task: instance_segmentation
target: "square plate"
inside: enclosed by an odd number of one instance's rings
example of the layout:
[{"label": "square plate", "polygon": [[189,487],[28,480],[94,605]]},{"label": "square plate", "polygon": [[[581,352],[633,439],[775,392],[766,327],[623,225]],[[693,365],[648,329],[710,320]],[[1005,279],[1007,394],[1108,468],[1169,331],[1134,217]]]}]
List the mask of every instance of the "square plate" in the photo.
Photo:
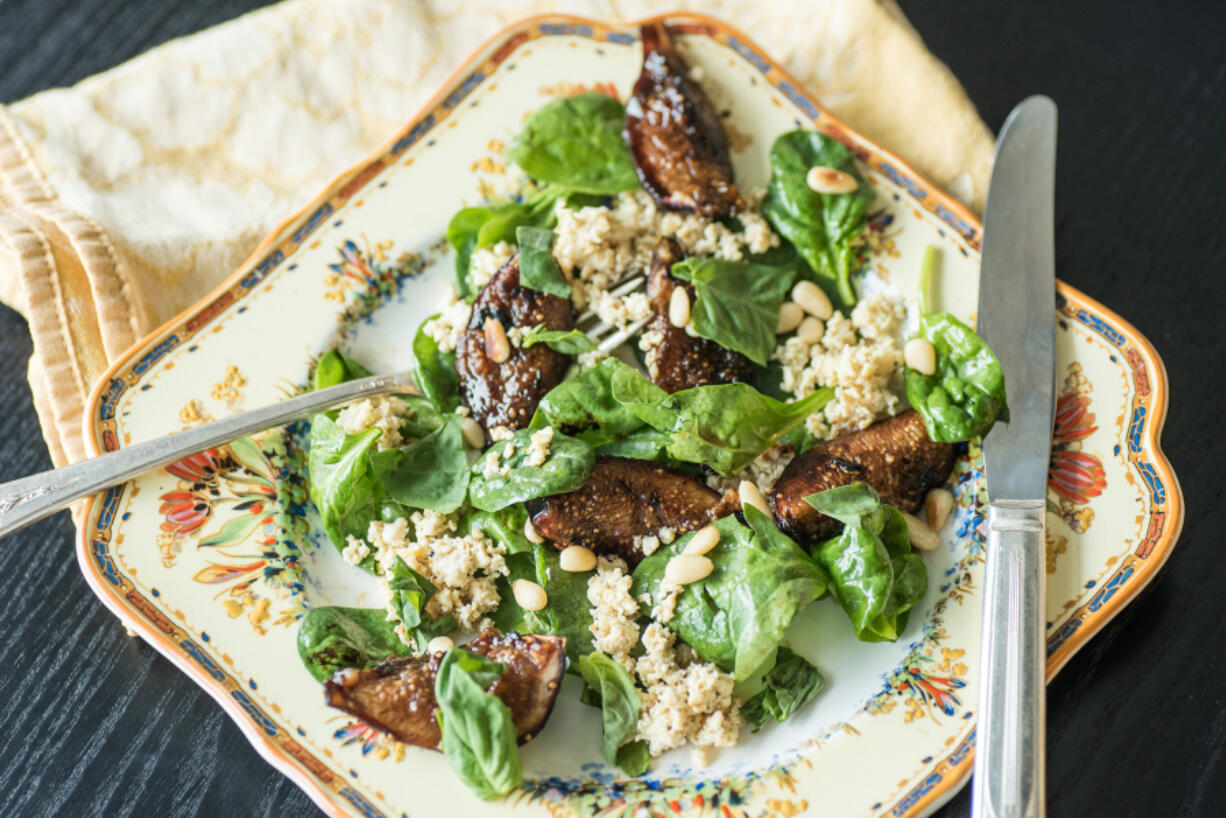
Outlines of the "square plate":
[{"label": "square plate", "polygon": [[[833,602],[810,605],[789,631],[789,642],[819,665],[830,684],[816,702],[785,724],[766,729],[696,769],[685,752],[667,754],[640,780],[627,781],[600,761],[598,716],[565,690],[546,730],[524,749],[525,789],[495,803],[478,802],[451,773],[443,755],[397,744],[323,704],[321,689],[301,667],[295,648],[296,620],[311,603],[374,604],[373,583],[345,564],[317,531],[307,495],[301,428],[291,426],[194,456],[94,497],[80,531],[77,557],[92,588],[112,610],[219,701],[265,758],[305,789],[326,812],[338,815],[504,814],[595,815],[682,812],[728,816],[794,814],[811,804],[832,815],[924,815],[949,798],[969,778],[974,740],[984,489],[975,445],[954,469],[959,509],[943,531],[943,547],[925,555],[932,582],[901,640],[892,644],[856,643]],[[86,413],[89,442],[100,453],[298,392],[318,354],[338,344],[379,371],[408,368],[411,331],[433,310],[453,266],[442,238],[451,213],[511,184],[500,150],[528,113],[553,96],[600,88],[624,99],[641,66],[638,24],[613,25],[551,15],[514,24],[481,47],[405,129],[268,238],[248,262],[211,295],[128,351],[98,384]],[[1182,523],[1181,491],[1157,444],[1168,394],[1163,366],[1150,344],[1124,320],[1062,283],[1057,294],[1058,405],[1049,486],[1048,583],[1048,670],[1052,675],[1150,580],[1168,556]],[[944,250],[939,304],[969,320],[977,300],[980,224],[967,209],[830,115],[746,36],[706,16],[668,15],[685,57],[704,71],[704,87],[728,111],[738,180],[745,189],[766,186],[769,146],[778,132],[812,126],[852,147],[877,194],[885,246],[870,259],[877,273],[902,293],[914,292],[922,253],[930,243]]]}]

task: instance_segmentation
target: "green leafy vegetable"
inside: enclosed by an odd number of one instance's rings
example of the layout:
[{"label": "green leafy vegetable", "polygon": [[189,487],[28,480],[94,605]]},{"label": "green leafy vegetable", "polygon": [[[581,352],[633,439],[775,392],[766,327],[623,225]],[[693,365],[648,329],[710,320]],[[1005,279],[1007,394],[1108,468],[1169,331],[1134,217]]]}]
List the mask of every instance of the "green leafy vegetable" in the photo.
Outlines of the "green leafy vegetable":
[{"label": "green leafy vegetable", "polygon": [[[498,581],[501,603],[492,616],[495,626],[504,632],[553,634],[565,637],[567,654],[573,663],[592,650],[591,607],[587,597],[587,582],[591,573],[566,572],[560,569],[558,552],[551,547],[539,544],[531,546],[530,552],[510,554],[507,559],[508,575]],[[517,579],[529,579],[545,589],[549,605],[538,611],[526,611],[517,604],[510,586]]]},{"label": "green leafy vegetable", "polygon": [[558,187],[544,187],[524,200],[461,209],[452,217],[447,230],[447,239],[456,252],[456,264],[455,268],[457,293],[466,300],[476,295],[477,289],[469,280],[472,253],[477,249],[489,246],[500,241],[515,242],[517,229],[521,226],[551,228],[556,222],[554,207],[556,200],[566,192]]},{"label": "green leafy vegetable", "polygon": [[522,286],[564,298],[571,298],[571,288],[566,282],[551,252],[553,231],[545,228],[523,225],[516,228],[516,238],[519,249],[519,281]]},{"label": "green leafy vegetable", "polygon": [[[703,660],[714,662],[739,680],[747,678],[767,659],[800,609],[825,593],[829,580],[825,571],[789,538],[779,531],[772,520],[750,505],[744,511],[748,527],[731,515],[713,523],[721,535],[718,546],[707,554],[714,567],[710,576],[686,586],[677,600],[675,614],[668,624]],[[649,593],[652,606],[661,601],[664,571],[669,559],[683,550],[693,536],[692,532],[643,560],[634,571],[633,596]]]},{"label": "green leafy vegetable", "polygon": [[[849,276],[858,268],[857,252],[852,243],[865,229],[867,208],[872,196],[871,189],[859,175],[850,150],[840,143],[815,131],[797,130],[781,134],[772,145],[770,156],[772,175],[762,207],[763,214],[778,232],[796,248],[827,293],[848,307],[855,303],[855,295]],[[843,194],[821,194],[809,187],[806,178],[810,169],[816,166],[832,167],[850,174],[860,183],[856,191]]]},{"label": "green leafy vegetable", "polygon": [[[650,758],[645,746],[633,749],[625,744],[635,735],[640,709],[640,700],[631,675],[622,665],[603,653],[593,652],[581,657],[578,661],[579,670],[584,680],[600,697],[602,716],[602,750],[606,762],[620,766],[627,775],[637,776],[646,771]],[[643,742],[629,742],[634,745]]]},{"label": "green leafy vegetable", "polygon": [[[382,518],[382,509],[388,499],[382,486],[376,478],[370,465],[370,457],[381,434],[380,429],[372,428],[350,436],[333,420],[324,414],[313,416],[309,442],[308,464],[310,479],[310,496],[319,513],[324,530],[336,548],[343,550],[348,536],[364,538],[371,522]],[[366,557],[361,566],[373,572],[373,557]]]},{"label": "green leafy vegetable", "polygon": [[406,506],[450,513],[460,507],[467,493],[470,473],[461,426],[462,420],[458,415],[450,414],[443,426],[425,437],[408,445],[375,453],[371,456],[374,478],[381,484],[390,498]]},{"label": "green leafy vegetable", "polygon": [[652,461],[674,466],[677,462],[668,454],[669,435],[651,428],[641,428],[619,440],[597,444],[596,454]]},{"label": "green leafy vegetable", "polygon": [[958,442],[986,434],[997,420],[1009,420],[1003,371],[991,349],[975,332],[949,313],[936,313],[920,317],[920,336],[931,342],[936,349],[937,367],[934,375],[925,375],[908,367],[905,374],[906,393],[910,404],[923,416],[928,436],[935,442]]},{"label": "green leafy vegetable", "polygon": [[814,698],[824,685],[824,680],[817,668],[782,644],[778,649],[774,667],[763,678],[764,687],[741,706],[741,713],[746,721],[754,726],[754,732],[758,731],[769,717],[781,723]]},{"label": "green leafy vegetable", "polygon": [[554,101],[537,110],[512,142],[509,152],[510,158],[532,177],[561,186],[570,191],[594,194],[613,194],[638,188],[638,181],[633,159],[622,137],[625,118],[624,105],[609,96],[597,93],[586,93]]},{"label": "green leafy vegetable", "polygon": [[[594,463],[594,453],[591,446],[577,439],[558,433],[554,434],[544,463],[536,467],[528,463],[533,448],[530,439],[533,429],[520,429],[509,440],[493,444],[473,466],[469,489],[469,500],[477,509],[494,511],[525,500],[568,492],[578,488],[586,481]],[[507,456],[508,447],[513,453]]]},{"label": "green leafy vegetable", "polygon": [[551,426],[569,432],[597,430],[602,434],[583,437],[594,446],[616,440],[643,427],[644,423],[632,410],[614,398],[612,382],[616,374],[623,371],[641,378],[633,368],[615,358],[608,358],[596,365],[561,383],[546,394],[539,404],[530,425],[533,430]]},{"label": "green leafy vegetable", "polygon": [[369,376],[373,373],[363,365],[338,350],[334,349],[327,351],[319,360],[314,371],[312,387],[316,391],[338,385],[351,380]]},{"label": "green leafy vegetable", "polygon": [[775,347],[780,304],[791,286],[796,271],[792,269],[718,259],[689,257],[673,265],[670,273],[675,277],[693,284],[696,298],[691,310],[694,332],[698,335],[744,355],[759,365],[766,366]]},{"label": "green leafy vegetable", "polygon": [[427,334],[424,330],[426,322],[439,318],[437,312],[421,324],[415,333],[411,347],[414,369],[414,380],[421,392],[440,413],[452,412],[460,405],[459,388],[455,352],[443,353],[434,338]]},{"label": "green leafy vegetable", "polygon": [[880,502],[876,493],[867,483],[856,483],[807,496],[805,500],[819,511],[844,523],[842,534],[815,546],[814,557],[830,574],[833,592],[850,619],[857,637],[864,641],[895,641],[906,627],[910,610],[923,596],[927,589],[927,573],[922,559],[911,550],[907,524],[898,509]]},{"label": "green leafy vegetable", "polygon": [[514,504],[495,511],[486,511],[470,508],[458,529],[467,533],[477,528],[493,539],[504,544],[510,554],[532,553],[537,546],[524,535],[525,525],[528,518],[526,510],[522,504]]},{"label": "green leafy vegetable", "polygon": [[391,655],[407,655],[411,651],[395,634],[393,624],[386,621],[386,610],[329,606],[309,609],[300,622],[297,637],[297,649],[304,666],[317,681],[323,681],[344,668],[368,668]]},{"label": "green leafy vegetable", "polygon": [[451,633],[459,627],[454,615],[448,615],[432,621],[426,612],[426,605],[438,590],[432,583],[397,557],[393,563],[391,576],[387,582],[391,595],[389,604],[396,611],[405,627],[407,635],[413,639],[418,651],[424,652],[433,637]]},{"label": "green leafy vegetable", "polygon": [[508,705],[486,690],[506,671],[504,666],[485,657],[460,648],[453,648],[442,659],[435,682],[435,694],[438,704],[437,718],[442,732],[441,748],[458,777],[480,798],[487,800],[506,794],[519,786],[523,778],[522,760],[518,751],[516,731]]},{"label": "green leafy vegetable", "polygon": [[522,341],[522,346],[527,349],[538,343],[544,343],[556,351],[568,355],[577,355],[587,352],[594,351],[597,347],[585,334],[578,330],[546,330],[543,325],[536,325],[525,334]]}]

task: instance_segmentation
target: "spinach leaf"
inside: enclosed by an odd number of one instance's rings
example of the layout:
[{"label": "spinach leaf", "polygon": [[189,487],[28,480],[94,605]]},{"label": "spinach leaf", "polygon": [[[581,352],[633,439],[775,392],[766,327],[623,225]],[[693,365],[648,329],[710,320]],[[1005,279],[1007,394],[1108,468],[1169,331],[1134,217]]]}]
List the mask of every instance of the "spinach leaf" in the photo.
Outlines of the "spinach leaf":
[{"label": "spinach leaf", "polygon": [[565,280],[551,252],[553,237],[552,230],[532,226],[522,225],[516,228],[516,238],[519,249],[519,280],[521,285],[527,288],[569,299],[572,293],[570,286]]},{"label": "spinach leaf", "polygon": [[460,507],[467,494],[470,472],[461,426],[462,420],[459,415],[451,414],[440,428],[421,439],[402,447],[378,452],[371,456],[373,474],[390,498],[406,506],[450,513]]},{"label": "spinach leaf", "polygon": [[[381,433],[379,429],[372,428],[350,436],[333,420],[325,414],[313,416],[309,441],[308,464],[310,479],[310,496],[319,513],[324,530],[336,548],[343,551],[348,536],[364,538],[371,522],[382,518],[383,507],[388,501],[385,490],[371,469],[370,458]],[[368,556],[360,565],[367,570],[374,571],[374,556]]]},{"label": "spinach leaf", "polygon": [[[512,554],[507,557],[508,575],[498,580],[501,602],[491,617],[495,625],[504,632],[548,634],[566,637],[566,652],[572,663],[592,650],[591,607],[587,597],[587,582],[592,574],[562,571],[560,567],[558,552],[548,545],[536,544],[529,552]],[[510,587],[516,579],[529,579],[545,589],[549,604],[539,611],[525,611],[515,601]]]},{"label": "spinach leaf", "polygon": [[694,331],[697,335],[740,353],[759,365],[766,366],[775,347],[780,304],[791,286],[796,272],[791,269],[711,258],[690,257],[672,265],[671,274],[676,278],[692,283],[696,298],[691,310]]},{"label": "spinach leaf", "polygon": [[523,337],[522,346],[527,349],[538,343],[544,343],[554,350],[566,355],[576,355],[597,350],[596,345],[582,332],[576,329],[566,330],[548,330],[542,325],[535,325]]},{"label": "spinach leaf", "polygon": [[438,313],[427,318],[418,328],[414,336],[411,347],[415,383],[436,410],[441,413],[453,412],[460,404],[459,388],[455,352],[443,353],[434,339],[424,331],[425,323],[439,317]]},{"label": "spinach leaf", "polygon": [[[672,466],[677,462],[668,455],[669,435],[651,428],[641,428],[618,440],[594,444],[597,454],[653,461]],[[586,432],[579,439],[585,439]]]},{"label": "spinach leaf", "polygon": [[462,298],[469,299],[476,295],[478,288],[474,287],[469,280],[472,253],[477,249],[489,246],[500,241],[515,242],[517,227],[530,226],[551,228],[557,222],[553,206],[565,190],[555,187],[545,187],[523,200],[491,205],[463,208],[453,215],[447,230],[447,239],[456,252],[455,272],[457,292]]},{"label": "spinach leaf", "polygon": [[392,574],[388,581],[388,586],[391,593],[389,604],[397,613],[405,627],[407,635],[412,638],[419,652],[425,652],[431,639],[454,631],[459,627],[454,615],[448,615],[432,621],[424,609],[437,590],[432,583],[397,557],[392,565]]},{"label": "spinach leaf", "polygon": [[907,367],[905,375],[906,393],[910,404],[923,416],[928,436],[935,442],[958,442],[986,434],[997,420],[1009,420],[1003,371],[993,352],[975,332],[949,313],[935,313],[920,317],[920,335],[935,346],[937,354],[937,369],[933,375],[925,375]]},{"label": "spinach leaf", "polygon": [[[677,599],[675,614],[668,624],[702,659],[715,663],[741,681],[749,676],[772,654],[799,609],[825,593],[829,580],[825,571],[789,538],[778,530],[773,521],[754,507],[745,508],[746,527],[732,515],[713,522],[721,536],[719,544],[706,555],[715,567],[708,577],[686,586]],[[661,601],[664,570],[670,558],[683,550],[693,536],[692,532],[644,559],[634,571],[632,595],[649,594],[652,606]]]},{"label": "spinach leaf", "polygon": [[[846,307],[855,303],[855,295],[849,276],[859,267],[857,252],[852,243],[863,231],[867,222],[866,212],[873,193],[857,170],[850,150],[840,143],[815,131],[797,130],[782,134],[773,143],[770,153],[772,174],[761,210],[772,226],[796,248],[816,277],[818,283]],[[860,183],[856,191],[844,194],[821,194],[808,187],[806,176],[813,166],[832,167],[850,174]]]},{"label": "spinach leaf", "polygon": [[667,453],[677,460],[705,465],[726,476],[740,471],[811,414],[822,408],[833,397],[833,388],[824,388],[799,401],[786,404],[766,396],[747,384],[735,383],[703,386],[668,394],[631,368],[615,371],[612,381],[612,397],[651,427],[669,435]]},{"label": "spinach leaf", "polygon": [[644,773],[650,761],[650,755],[623,746],[635,735],[640,708],[639,696],[630,673],[620,664],[603,653],[593,652],[581,657],[578,661],[579,671],[587,685],[597,692],[600,698],[602,715],[602,751],[606,762],[621,767],[626,774],[633,777]]},{"label": "spinach leaf", "polygon": [[469,488],[469,499],[472,505],[481,510],[494,511],[525,500],[568,492],[578,488],[586,481],[594,463],[594,453],[591,446],[579,440],[556,432],[550,444],[547,459],[539,466],[530,465],[532,429],[520,429],[511,439],[493,444],[472,467]]},{"label": "spinach leaf", "polygon": [[325,353],[319,360],[314,371],[312,387],[316,391],[338,385],[351,380],[369,376],[373,374],[368,368],[338,350],[334,349]]},{"label": "spinach leaf", "polygon": [[824,680],[817,668],[782,644],[778,649],[774,667],[763,678],[764,687],[741,706],[741,713],[747,723],[754,725],[754,732],[758,732],[769,717],[781,723],[814,698],[824,686]]},{"label": "spinach leaf", "polygon": [[583,438],[595,446],[618,439],[641,428],[645,425],[634,412],[614,398],[612,383],[615,374],[624,370],[631,376],[639,376],[633,368],[615,358],[609,358],[562,382],[547,393],[539,404],[530,425],[533,430],[551,426],[569,432],[597,429],[604,435]]},{"label": "spinach leaf", "polygon": [[318,681],[322,682],[339,670],[346,668],[367,668],[390,656],[410,654],[410,650],[395,634],[393,624],[386,621],[386,611],[382,609],[351,608],[335,606],[310,608],[300,622],[297,637],[298,654],[309,673]]},{"label": "spinach leaf", "polygon": [[486,689],[505,672],[505,666],[462,648],[453,648],[442,659],[435,682],[435,694],[438,704],[437,718],[442,732],[441,748],[458,777],[480,798],[487,800],[506,794],[519,786],[523,778],[522,762],[517,745],[517,736],[509,707]]},{"label": "spinach leaf", "polygon": [[625,118],[625,107],[615,99],[601,93],[586,93],[556,100],[537,110],[529,119],[510,145],[509,157],[532,177],[561,186],[570,191],[594,194],[612,194],[637,188],[639,183],[632,156],[622,137]]},{"label": "spinach leaf", "polygon": [[857,637],[863,641],[895,641],[907,625],[910,610],[923,596],[927,589],[927,571],[922,559],[911,550],[906,522],[899,510],[880,502],[876,493],[867,483],[857,483],[810,495],[804,499],[816,509],[844,523],[841,535],[816,545],[813,556],[831,575],[833,592],[850,619]]},{"label": "spinach leaf", "polygon": [[480,530],[492,539],[505,545],[510,554],[533,553],[536,545],[524,535],[525,525],[528,518],[526,510],[522,504],[516,504],[494,511],[484,511],[470,508],[458,528],[462,531]]}]

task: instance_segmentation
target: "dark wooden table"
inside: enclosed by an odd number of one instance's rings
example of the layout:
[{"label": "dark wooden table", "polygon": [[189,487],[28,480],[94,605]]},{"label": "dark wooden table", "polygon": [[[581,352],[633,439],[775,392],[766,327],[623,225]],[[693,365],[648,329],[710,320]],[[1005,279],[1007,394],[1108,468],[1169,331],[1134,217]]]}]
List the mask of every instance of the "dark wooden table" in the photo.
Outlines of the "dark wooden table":
[{"label": "dark wooden table", "polygon": [[[1184,487],[1188,511],[1182,539],[1165,570],[1139,598],[1073,659],[1048,690],[1048,801],[1052,816],[1222,815],[1226,807],[1226,616],[1223,612],[1226,512],[1217,458],[1226,458],[1226,436],[1214,419],[1223,413],[1226,241],[1226,121],[1226,17],[1220,3],[913,0],[903,3],[915,27],[966,86],[988,124],[997,129],[1014,103],[1032,92],[1048,93],[1061,105],[1057,249],[1058,275],[1136,323],[1164,356],[1173,387],[1164,443]],[[218,706],[151,648],[130,637],[89,591],[75,561],[71,521],[62,513],[0,543],[9,570],[0,574],[0,690],[0,815],[317,815],[306,796],[261,760]],[[162,43],[264,4],[255,0],[0,0],[0,100],[12,101],[48,87],[68,85]],[[0,396],[0,476],[9,479],[50,467],[24,378],[31,343],[22,318],[0,307],[0,360],[8,361]],[[939,814],[969,815],[969,788]]]}]

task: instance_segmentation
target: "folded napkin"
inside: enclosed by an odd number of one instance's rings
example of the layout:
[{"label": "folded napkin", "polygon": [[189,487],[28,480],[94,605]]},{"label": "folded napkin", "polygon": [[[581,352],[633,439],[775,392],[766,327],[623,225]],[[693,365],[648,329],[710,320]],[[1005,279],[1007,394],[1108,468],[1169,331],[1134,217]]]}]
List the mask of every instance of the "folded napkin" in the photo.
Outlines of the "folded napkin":
[{"label": "folded napkin", "polygon": [[727,21],[747,32],[839,116],[977,209],[982,205],[990,164],[992,138],[952,74],[932,56],[890,0],[582,0],[499,2],[492,0],[290,0],[161,47],[68,89],[47,91],[0,109],[0,299],[26,315],[35,345],[28,376],[52,460],[59,466],[85,456],[81,416],[91,386],[125,349],[190,305],[235,269],[274,226],[309,201],[331,178],[363,157],[409,119],[470,52],[505,25],[530,14],[557,10],[605,20],[626,20],[675,9],[695,9]]}]

